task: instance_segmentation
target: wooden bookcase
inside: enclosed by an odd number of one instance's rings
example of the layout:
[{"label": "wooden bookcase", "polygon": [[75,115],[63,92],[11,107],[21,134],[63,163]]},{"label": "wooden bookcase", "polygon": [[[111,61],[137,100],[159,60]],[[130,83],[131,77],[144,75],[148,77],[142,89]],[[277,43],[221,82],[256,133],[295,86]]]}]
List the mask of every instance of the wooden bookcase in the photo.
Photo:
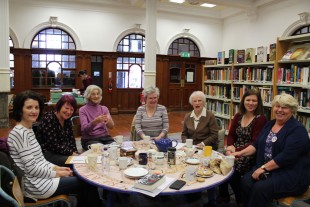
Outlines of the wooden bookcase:
[{"label": "wooden bookcase", "polygon": [[[267,119],[269,120],[274,118],[271,106],[271,102],[274,96],[284,91],[293,95],[298,100],[299,106],[296,118],[304,125],[310,134],[310,69],[310,59],[304,60],[295,60],[285,61],[281,60],[283,56],[292,45],[292,44],[304,42],[310,44],[310,34],[306,34],[284,38],[278,38],[276,46],[276,60],[268,62],[231,64],[215,65],[205,65],[203,69],[203,81],[202,90],[205,94],[207,105],[207,109],[213,112],[216,116],[222,120],[227,134],[232,119],[238,108],[242,95],[246,89],[255,88],[261,91],[264,107],[264,112]],[[294,77],[289,81],[283,81],[281,78],[280,71],[284,69],[293,69],[304,68],[303,70],[308,70],[308,80],[290,81],[298,78]]]}]

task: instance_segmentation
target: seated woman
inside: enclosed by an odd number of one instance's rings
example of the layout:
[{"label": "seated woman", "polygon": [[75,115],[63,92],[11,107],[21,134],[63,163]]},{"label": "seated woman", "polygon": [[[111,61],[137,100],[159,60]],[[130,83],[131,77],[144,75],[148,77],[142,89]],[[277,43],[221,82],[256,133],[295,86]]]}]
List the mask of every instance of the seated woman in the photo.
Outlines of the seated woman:
[{"label": "seated woman", "polygon": [[73,135],[72,124],[70,120],[71,116],[73,115],[77,108],[77,103],[74,97],[70,95],[63,95],[56,104],[54,111],[47,112],[42,118],[35,134],[38,141],[41,146],[43,154],[46,160],[56,165],[61,166],[66,166],[65,162],[68,158],[68,156],[77,155],[76,143]]},{"label": "seated woman", "polygon": [[43,199],[62,194],[78,194],[77,199],[77,207],[93,206],[100,207],[100,203],[97,188],[90,185],[72,175],[71,169],[67,167],[61,167],[48,162],[44,157],[40,146],[36,139],[35,135],[32,129],[32,125],[41,115],[43,110],[44,104],[39,95],[32,91],[26,91],[17,95],[13,103],[13,116],[16,121],[16,126],[11,131],[8,138],[8,143],[10,151],[10,155],[15,163],[24,173],[24,182],[20,184],[23,186],[25,196],[39,199]]},{"label": "seated woman", "polygon": [[309,187],[310,182],[308,178],[310,165],[308,154],[310,150],[310,140],[306,129],[299,121],[294,118],[298,108],[298,102],[294,97],[288,94],[283,93],[276,96],[272,102],[273,111],[275,119],[267,123],[257,138],[257,140],[246,148],[240,151],[232,153],[236,158],[256,154],[256,165],[242,178],[242,186],[244,202],[245,206],[250,207],[265,207],[270,200],[283,197],[299,195],[305,192]]},{"label": "seated woman", "polygon": [[142,93],[144,96],[146,104],[138,108],[136,113],[135,124],[136,133],[140,136],[141,139],[144,139],[144,136],[149,136],[153,139],[159,140],[159,139],[167,137],[169,126],[168,116],[167,111],[165,106],[158,104],[159,95],[160,93],[158,87],[152,87],[145,88]]},{"label": "seated woman", "polygon": [[82,146],[84,150],[88,150],[88,146],[95,143],[109,144],[115,141],[109,134],[108,129],[114,128],[114,123],[109,111],[106,106],[100,105],[102,98],[102,89],[95,85],[89,85],[84,92],[84,96],[86,104],[79,109],[79,113],[81,125],[81,129],[82,135],[81,140]]},{"label": "seated woman", "polygon": [[[239,112],[235,114],[228,134],[227,141],[226,155],[231,155],[232,152],[240,151],[248,146],[254,142],[267,121],[263,113],[263,105],[261,97],[260,92],[255,90],[247,90],[242,97],[239,107]],[[249,171],[255,164],[255,155],[251,155],[253,156],[243,157],[235,161],[235,165],[234,166],[235,170],[233,176],[226,182],[219,186],[219,201],[229,202],[230,198],[228,188],[228,184],[230,184],[232,188],[235,195],[235,199],[238,204],[242,207],[242,192],[240,188],[242,176]]]},{"label": "seated woman", "polygon": [[[216,121],[215,117],[212,112],[208,111],[205,107],[205,94],[201,91],[194,91],[189,98],[189,102],[193,107],[193,111],[186,114],[184,120],[183,128],[181,137],[184,144],[187,139],[193,139],[193,144],[202,149],[204,146],[212,146],[212,149],[215,150],[218,148],[218,134],[219,128]],[[208,202],[206,206],[210,206],[211,207],[216,206],[216,190],[213,188],[208,190]]]}]

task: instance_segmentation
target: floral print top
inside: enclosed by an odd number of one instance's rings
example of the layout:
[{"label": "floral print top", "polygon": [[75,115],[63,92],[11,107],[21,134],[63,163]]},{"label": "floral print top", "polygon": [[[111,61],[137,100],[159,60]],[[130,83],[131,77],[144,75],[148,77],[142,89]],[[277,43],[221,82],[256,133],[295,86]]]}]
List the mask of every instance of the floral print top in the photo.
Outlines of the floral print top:
[{"label": "floral print top", "polygon": [[[237,139],[234,145],[236,149],[243,146],[251,140],[251,134],[252,126],[256,120],[257,117],[254,118],[248,126],[244,127],[241,126],[241,121],[243,116],[240,116],[240,117],[238,121],[238,126],[236,129]],[[251,169],[255,164],[255,155],[251,155],[253,156],[247,156],[241,157],[235,161],[235,169],[242,175],[243,175]]]},{"label": "floral print top", "polygon": [[43,152],[50,151],[59,154],[68,156],[72,155],[73,152],[77,152],[76,144],[75,141],[72,128],[72,124],[69,119],[64,121],[64,127],[62,127],[58,119],[55,114],[55,111],[51,111],[46,113],[41,120],[36,133],[36,137],[38,141],[41,146]]}]

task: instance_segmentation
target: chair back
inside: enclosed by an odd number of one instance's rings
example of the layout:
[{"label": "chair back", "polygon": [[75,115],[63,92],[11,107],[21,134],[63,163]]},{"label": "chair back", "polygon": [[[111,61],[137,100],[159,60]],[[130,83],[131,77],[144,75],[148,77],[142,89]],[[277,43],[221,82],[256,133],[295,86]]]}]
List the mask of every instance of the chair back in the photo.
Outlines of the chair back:
[{"label": "chair back", "polygon": [[130,140],[133,141],[138,141],[139,139],[139,137],[136,132],[135,127],[135,121],[136,115],[134,115],[131,125],[131,131]]},{"label": "chair back", "polygon": [[225,128],[224,128],[222,120],[218,118],[215,118],[218,126],[221,129],[218,132],[218,152],[223,153],[224,153],[224,149],[225,135]]},{"label": "chair back", "polygon": [[5,206],[22,207],[24,207],[23,194],[17,178],[11,170],[6,167],[2,165],[0,165],[0,178],[1,176],[0,183],[0,197],[4,199],[0,202],[0,204],[5,203],[6,203]]},{"label": "chair back", "polygon": [[81,128],[80,117],[78,116],[75,116],[71,117],[72,128],[73,130],[74,138],[80,138],[81,136]]}]

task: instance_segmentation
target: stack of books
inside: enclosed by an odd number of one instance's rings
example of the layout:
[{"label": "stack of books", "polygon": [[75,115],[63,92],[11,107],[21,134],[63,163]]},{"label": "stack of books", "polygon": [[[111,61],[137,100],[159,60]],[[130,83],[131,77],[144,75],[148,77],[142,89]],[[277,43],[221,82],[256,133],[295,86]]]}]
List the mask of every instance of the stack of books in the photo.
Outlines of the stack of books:
[{"label": "stack of books", "polygon": [[138,181],[134,183],[134,188],[136,188],[148,191],[152,191],[156,189],[158,187],[165,182],[165,178],[164,174],[149,174],[139,179]]}]

